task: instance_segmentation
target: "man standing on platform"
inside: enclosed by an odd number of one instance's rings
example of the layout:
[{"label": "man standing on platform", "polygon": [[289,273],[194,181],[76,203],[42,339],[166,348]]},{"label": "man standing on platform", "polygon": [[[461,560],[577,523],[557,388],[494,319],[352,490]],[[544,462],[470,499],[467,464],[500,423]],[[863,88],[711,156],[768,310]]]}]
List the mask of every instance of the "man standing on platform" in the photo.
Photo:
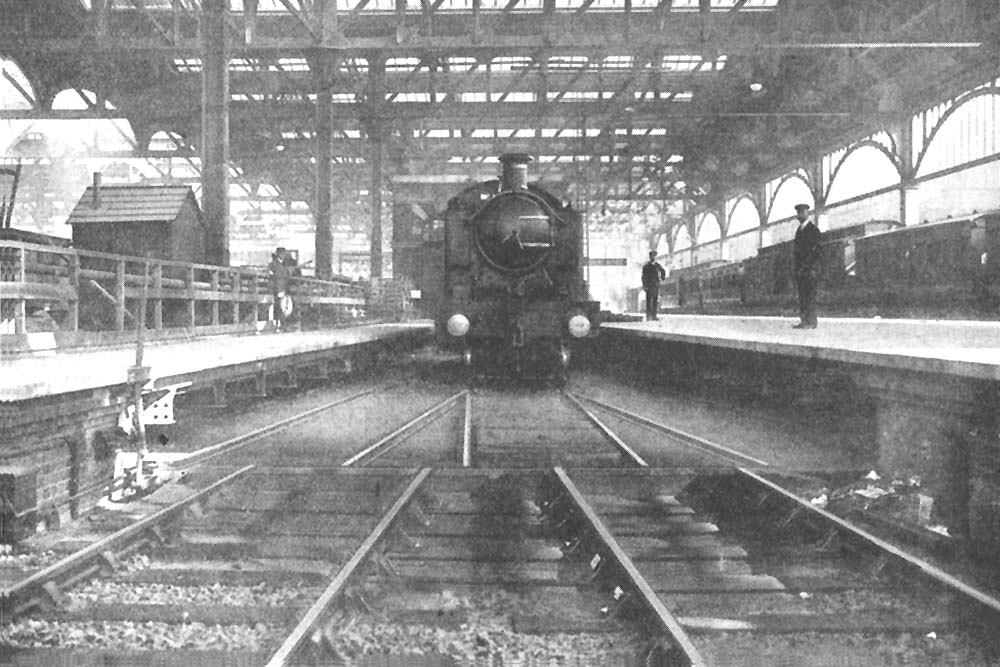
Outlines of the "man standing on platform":
[{"label": "man standing on platform", "polygon": [[287,318],[291,311],[291,299],[288,292],[289,286],[290,271],[287,261],[287,250],[283,247],[278,247],[272,257],[272,261],[269,266],[270,272],[270,284],[273,300],[273,320],[278,331],[283,330]]},{"label": "man standing on platform", "polygon": [[817,289],[821,234],[816,224],[809,215],[809,204],[796,204],[796,219],[800,222],[794,237],[794,276],[798,294],[800,313],[800,322],[793,327],[799,329],[813,329],[817,327],[817,317],[815,309],[815,301]]},{"label": "man standing on platform", "polygon": [[653,251],[649,251],[649,261],[643,266],[642,273],[642,284],[646,294],[646,321],[657,320],[659,288],[661,281],[665,279],[666,275],[665,270],[656,261],[657,252]]}]

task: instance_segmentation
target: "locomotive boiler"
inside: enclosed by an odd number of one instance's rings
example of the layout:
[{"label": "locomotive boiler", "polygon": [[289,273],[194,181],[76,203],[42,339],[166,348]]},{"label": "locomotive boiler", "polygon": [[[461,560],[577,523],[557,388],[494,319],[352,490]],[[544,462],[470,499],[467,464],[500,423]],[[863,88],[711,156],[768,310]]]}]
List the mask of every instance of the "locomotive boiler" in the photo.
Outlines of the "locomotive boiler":
[{"label": "locomotive boiler", "polygon": [[590,301],[583,275],[583,240],[581,215],[545,189],[527,182],[528,155],[508,154],[501,156],[501,178],[470,185],[450,200],[445,213],[444,296],[437,324],[446,341],[460,348],[476,376],[541,377],[566,380],[573,343],[596,333],[598,302]]}]

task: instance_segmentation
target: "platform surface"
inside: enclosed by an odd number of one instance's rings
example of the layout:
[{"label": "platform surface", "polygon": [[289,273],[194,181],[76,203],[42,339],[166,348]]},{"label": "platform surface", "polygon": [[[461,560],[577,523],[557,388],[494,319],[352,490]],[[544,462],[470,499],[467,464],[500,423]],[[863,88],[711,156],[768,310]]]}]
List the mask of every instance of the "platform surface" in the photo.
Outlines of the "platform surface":
[{"label": "platform surface", "polygon": [[[414,322],[373,324],[321,331],[214,336],[184,341],[157,342],[144,346],[143,365],[150,367],[152,381],[206,370],[343,347],[394,337],[421,330],[432,331],[431,321]],[[63,393],[118,385],[127,382],[127,369],[135,364],[135,346],[105,349],[43,352],[5,356],[0,362],[0,401],[15,401]]]},{"label": "platform surface", "polygon": [[857,318],[821,318],[817,329],[803,330],[791,328],[798,320],[790,318],[661,314],[657,321],[609,323],[602,326],[639,337],[690,343],[756,352],[813,358],[876,367],[929,372],[989,380],[1000,380],[1000,322],[980,321],[865,319]]}]

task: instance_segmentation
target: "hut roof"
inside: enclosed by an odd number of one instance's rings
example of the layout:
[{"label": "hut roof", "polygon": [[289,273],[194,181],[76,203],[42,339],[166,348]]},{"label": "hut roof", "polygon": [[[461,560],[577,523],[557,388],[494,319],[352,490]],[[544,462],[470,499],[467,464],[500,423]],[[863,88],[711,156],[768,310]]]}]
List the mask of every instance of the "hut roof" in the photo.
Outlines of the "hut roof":
[{"label": "hut roof", "polygon": [[200,210],[191,188],[186,186],[101,185],[99,195],[99,206],[94,206],[94,186],[88,187],[68,217],[67,223],[71,225],[96,222],[170,222],[177,218],[186,200],[190,198],[200,218]]}]

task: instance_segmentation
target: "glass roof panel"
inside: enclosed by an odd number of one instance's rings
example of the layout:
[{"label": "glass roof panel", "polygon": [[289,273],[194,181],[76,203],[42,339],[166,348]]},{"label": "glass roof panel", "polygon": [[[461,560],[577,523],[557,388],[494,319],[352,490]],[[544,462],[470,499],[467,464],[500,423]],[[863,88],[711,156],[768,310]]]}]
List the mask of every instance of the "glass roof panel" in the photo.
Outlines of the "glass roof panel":
[{"label": "glass roof panel", "polygon": [[528,69],[534,66],[534,60],[529,56],[502,56],[493,59],[489,65],[489,69],[493,72],[501,72],[514,71]]},{"label": "glass roof panel", "polygon": [[477,64],[477,60],[471,57],[455,56],[451,56],[443,59],[444,66],[447,70],[455,72],[465,72],[470,71],[475,68]]},{"label": "glass roof panel", "polygon": [[605,57],[602,63],[604,68],[621,69],[627,69],[633,67],[633,57],[630,55],[611,55]]},{"label": "glass roof panel", "polygon": [[548,59],[548,67],[550,70],[557,69],[568,69],[577,70],[587,68],[590,63],[590,59],[586,56],[553,56]]},{"label": "glass roof panel", "polygon": [[[662,71],[686,72],[699,71],[711,71],[713,67],[712,61],[704,59],[701,55],[694,55],[686,54],[684,55],[668,55],[664,56],[661,64]],[[724,67],[727,57],[725,56],[719,56],[714,62],[714,68],[719,71]]]},{"label": "glass roof panel", "polygon": [[[738,11],[771,11],[776,9],[780,0],[747,0]],[[699,0],[672,0],[671,10],[676,11],[691,11],[695,12],[699,11]],[[710,11],[730,11],[735,7],[738,0],[710,0]]]},{"label": "glass roof panel", "polygon": [[393,71],[397,72],[402,71],[410,71],[416,68],[420,65],[421,61],[419,58],[413,57],[392,57],[394,58],[387,58],[385,67],[387,72]]}]

